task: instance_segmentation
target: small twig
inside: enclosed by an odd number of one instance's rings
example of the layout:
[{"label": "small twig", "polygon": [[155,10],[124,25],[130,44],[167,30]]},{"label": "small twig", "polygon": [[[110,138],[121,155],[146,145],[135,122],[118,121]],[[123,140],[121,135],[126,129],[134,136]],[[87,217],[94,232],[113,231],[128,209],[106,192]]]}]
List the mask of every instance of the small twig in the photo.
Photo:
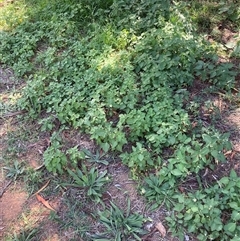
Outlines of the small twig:
[{"label": "small twig", "polygon": [[31,196],[34,196],[44,190],[48,185],[50,181],[49,179],[46,184]]},{"label": "small twig", "polygon": [[205,177],[208,173],[209,169],[207,167],[202,177]]},{"label": "small twig", "polygon": [[6,191],[9,186],[12,182],[14,180],[11,179],[2,189],[0,193],[0,199]]},{"label": "small twig", "polygon": [[150,239],[150,238],[154,233],[158,231],[156,227],[155,226],[153,230],[152,230],[147,234],[142,237],[141,236],[141,240],[145,240]]},{"label": "small twig", "polygon": [[11,117],[21,114],[23,114],[27,111],[16,111],[18,112],[14,112],[8,113],[2,116],[0,116],[0,118],[5,119],[3,118]]},{"label": "small twig", "polygon": [[239,90],[236,88],[232,88],[233,90],[239,93]]},{"label": "small twig", "polygon": [[221,115],[222,113],[222,99],[220,97],[219,102],[219,109]]},{"label": "small twig", "polygon": [[44,163],[39,166],[33,169],[36,171],[37,171],[41,169],[46,165]]}]

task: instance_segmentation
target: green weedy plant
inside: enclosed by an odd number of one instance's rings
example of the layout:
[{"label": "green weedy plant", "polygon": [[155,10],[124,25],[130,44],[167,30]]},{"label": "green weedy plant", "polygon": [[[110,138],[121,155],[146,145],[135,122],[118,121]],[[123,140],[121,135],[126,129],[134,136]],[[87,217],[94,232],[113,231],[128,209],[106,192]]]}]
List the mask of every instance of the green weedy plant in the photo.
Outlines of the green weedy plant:
[{"label": "green weedy plant", "polygon": [[237,23],[240,18],[240,7],[239,3],[236,2],[238,1],[231,1],[221,0],[219,5],[219,9],[217,13],[226,15],[226,18],[232,21]]},{"label": "green weedy plant", "polygon": [[16,160],[15,160],[12,167],[3,167],[4,170],[8,170],[7,171],[6,177],[15,180],[25,172],[25,167],[23,166],[23,162],[20,163]]},{"label": "green weedy plant", "polygon": [[10,239],[7,239],[7,241],[37,241],[41,240],[40,233],[39,229],[35,228],[31,230],[24,230],[19,233],[21,234],[18,234],[14,233],[14,237]]},{"label": "green weedy plant", "polygon": [[67,158],[66,154],[60,149],[62,148],[61,139],[58,132],[54,132],[50,140],[51,144],[43,154],[44,164],[46,167],[48,171],[55,173],[57,173],[57,172],[61,174],[63,173],[67,163]]},{"label": "green weedy plant", "polygon": [[[129,143],[142,143],[146,150],[156,153],[151,163],[144,164],[144,161],[150,159],[140,157],[139,164],[135,161],[141,170],[146,165],[154,166],[158,164],[158,157],[165,147],[176,147],[183,140],[175,137],[180,133],[189,133],[191,128],[188,114],[183,108],[183,98],[178,98],[177,89],[185,88],[192,83],[196,73],[195,67],[202,56],[202,51],[211,52],[206,44],[194,34],[187,21],[180,13],[177,5],[170,10],[168,1],[154,1],[148,4],[142,1],[134,2],[115,1],[111,6],[111,1],[106,5],[98,1],[99,6],[105,7],[97,9],[88,1],[84,4],[77,4],[71,1],[72,4],[59,3],[60,9],[53,2],[51,6],[42,5],[34,9],[42,14],[34,14],[34,21],[20,25],[14,34],[2,34],[1,38],[5,44],[0,47],[0,52],[4,63],[12,66],[15,62],[16,71],[21,71],[21,63],[31,64],[33,73],[29,76],[27,68],[24,72],[29,78],[18,108],[27,110],[31,118],[36,118],[41,112],[46,111],[51,114],[62,124],[79,128],[90,135],[104,151],[122,151],[125,144]],[[61,152],[61,147],[57,143],[49,147],[45,156],[47,170],[60,171],[66,162],[65,154]],[[11,50],[23,45],[27,45],[28,55],[19,55]],[[52,129],[51,120],[42,121],[43,129]],[[89,18],[79,20],[79,15],[87,17],[90,13],[91,23],[85,24]],[[225,77],[219,69],[216,75],[223,80]],[[108,16],[109,22],[106,27],[104,16]],[[228,66],[224,65],[224,74],[228,73]],[[133,150],[132,156],[136,156],[139,150]],[[37,16],[45,16],[48,22],[44,22],[42,18]],[[119,9],[123,9],[123,14],[119,16]],[[24,35],[25,44],[20,41]],[[211,59],[211,54],[207,53],[207,58]],[[53,16],[49,15],[52,10]]]},{"label": "green weedy plant", "polygon": [[68,156],[71,161],[71,165],[75,166],[75,168],[78,164],[82,164],[80,162],[85,160],[88,162],[92,163],[93,165],[96,164],[100,164],[107,165],[110,163],[104,158],[106,155],[106,153],[98,150],[97,149],[95,154],[90,151],[87,149],[78,150],[78,146],[74,146],[76,147],[71,148],[66,151],[66,155]]},{"label": "green weedy plant", "polygon": [[75,183],[69,184],[65,183],[64,185],[69,186],[80,188],[84,188],[83,189],[87,197],[91,199],[96,202],[100,202],[102,196],[104,185],[108,183],[109,181],[109,177],[107,176],[107,172],[106,170],[100,174],[99,173],[97,169],[93,167],[89,170],[87,170],[87,167],[83,165],[82,167],[83,169],[82,171],[79,169],[76,170],[76,173],[69,169],[67,170],[69,174],[73,179]]},{"label": "green weedy plant", "polygon": [[89,162],[94,163],[100,163],[106,165],[110,164],[109,163],[106,159],[103,159],[106,154],[105,152],[101,153],[98,149],[95,154],[94,154],[88,150],[87,149],[83,149],[82,151],[86,160]]},{"label": "green weedy plant", "polygon": [[[147,29],[152,28],[161,24],[161,21],[156,20],[168,20],[170,13],[170,0],[150,1],[152,2],[136,1],[134,2],[130,0],[126,1],[115,1],[111,7],[111,16],[113,19],[116,18],[116,22],[119,26],[120,24],[129,25],[133,27],[134,31],[139,32],[143,31]],[[120,11],[123,13],[120,19],[118,12]]]},{"label": "green weedy plant", "polygon": [[50,131],[54,128],[54,124],[53,124],[55,120],[55,117],[54,116],[51,116],[44,118],[38,121],[38,124],[42,125],[41,126],[41,131]]},{"label": "green weedy plant", "polygon": [[47,170],[43,171],[36,171],[33,167],[30,167],[26,168],[24,177],[24,182],[26,186],[26,188],[29,194],[30,195],[39,190],[39,186],[40,184],[45,182],[46,178],[46,176]]},{"label": "green weedy plant", "polygon": [[200,136],[197,134],[191,138],[185,135],[181,135],[182,140],[179,145],[173,156],[165,161],[160,162],[160,169],[156,175],[151,174],[145,178],[145,184],[141,191],[141,192],[152,205],[152,209],[164,204],[167,208],[171,209],[173,202],[172,196],[177,192],[178,183],[185,181],[190,174],[194,174],[198,182],[200,188],[202,188],[202,184],[199,177],[199,171],[203,169],[207,166],[213,169],[215,164],[219,162],[224,162],[226,159],[222,151],[231,149],[231,144],[228,139],[230,134],[220,134],[214,130],[202,129],[201,132],[204,133]]},{"label": "green weedy plant", "polygon": [[[171,185],[171,180],[167,181],[166,180],[165,176],[162,176],[150,174],[149,177],[145,178],[145,186],[140,190],[141,194],[145,196],[152,206],[151,205],[151,209],[154,209],[160,206],[165,205],[169,208],[173,204],[172,197],[176,190],[175,186]],[[174,184],[175,185],[175,181]]]},{"label": "green weedy plant", "polygon": [[75,146],[71,148],[66,151],[66,154],[67,156],[70,160],[72,166],[77,167],[78,164],[80,164],[80,161],[85,159],[85,154],[81,151],[78,150],[78,146]]},{"label": "green weedy plant", "polygon": [[130,201],[128,198],[128,204],[126,213],[113,203],[111,201],[111,205],[110,209],[107,209],[101,212],[99,212],[100,222],[105,226],[106,230],[106,231],[100,234],[93,235],[93,240],[96,241],[110,241],[108,240],[120,241],[141,240],[141,235],[144,235],[146,232],[142,229],[143,224],[146,220],[143,216],[137,213],[130,214]]},{"label": "green weedy plant", "polygon": [[182,140],[179,145],[172,157],[168,159],[168,163],[166,167],[162,168],[159,173],[159,175],[163,175],[167,174],[167,178],[171,177],[170,176],[169,172],[174,176],[184,178],[191,173],[197,174],[201,170],[208,166],[213,169],[215,164],[226,161],[224,154],[223,155],[224,150],[231,150],[231,144],[229,140],[229,133],[221,134],[213,129],[201,128],[201,134],[196,133],[192,138],[182,135],[181,136]]},{"label": "green weedy plant", "polygon": [[[199,171],[203,169],[207,166],[213,169],[215,164],[219,162],[224,162],[226,159],[223,153],[224,150],[231,150],[231,144],[229,140],[229,133],[221,134],[214,129],[210,129],[202,128],[199,134],[197,131],[192,137],[185,136],[187,135],[180,133],[175,137],[180,140],[174,153],[164,162],[159,162],[161,168],[156,176],[158,180],[156,183],[154,177],[154,183],[159,186],[166,182],[168,186],[167,188],[174,188],[176,183],[180,180],[184,180],[189,175],[193,173],[198,175]],[[147,184],[151,183],[153,176],[146,179]],[[154,184],[149,187],[154,188]],[[158,199],[157,196],[156,194],[156,199]]]},{"label": "green weedy plant", "polygon": [[203,81],[207,81],[213,84],[217,87],[221,89],[224,89],[229,90],[234,87],[235,79],[237,73],[233,68],[233,64],[229,63],[225,63],[217,64],[216,61],[213,64],[210,60],[205,62],[201,60],[200,60],[196,63],[195,70],[195,74],[200,77]]},{"label": "green weedy plant", "polygon": [[[206,81],[224,90],[230,90],[233,86],[236,72],[228,62],[219,64],[213,49],[200,37],[196,35],[191,22],[183,12],[189,9],[177,1],[144,1],[140,0],[112,1],[97,0],[93,2],[85,0],[78,3],[73,0],[52,1],[49,5],[44,1],[29,1],[30,7],[26,9],[28,18],[11,31],[0,31],[0,54],[1,64],[12,67],[17,75],[27,79],[22,96],[19,102],[19,109],[27,111],[30,118],[37,119],[42,112],[46,112],[61,124],[79,128],[90,136],[105,151],[123,151],[126,143],[133,146],[131,152],[121,154],[123,162],[131,168],[133,173],[137,174],[149,168],[161,167],[156,176],[151,175],[146,179],[145,194],[150,201],[155,201],[159,204],[163,202],[170,207],[173,201],[172,194],[176,192],[177,183],[186,179],[189,174],[198,175],[199,171],[208,166],[213,168],[215,162],[224,161],[223,150],[229,148],[228,137],[220,134],[210,128],[192,128],[191,119],[185,107],[187,100],[187,90],[197,76],[202,81]],[[59,133],[53,132],[50,145],[44,154],[44,162],[47,170],[56,173],[62,173],[66,169],[68,156],[75,167],[78,160],[85,157],[74,147],[65,152]],[[91,169],[90,177],[84,170],[76,174],[72,173],[75,186],[85,187],[90,197],[99,201],[101,194],[101,188],[106,177],[99,175],[95,169]],[[217,202],[210,194],[219,194],[221,198],[228,198],[231,194],[227,191],[221,195],[209,188],[209,193],[203,192],[205,202],[201,204],[201,198],[194,194],[194,198],[203,206],[212,200],[215,208]],[[235,211],[231,221],[222,225],[226,233],[237,230],[238,215]],[[42,121],[42,128],[49,131],[53,128],[50,118]],[[219,10],[230,15],[236,13],[231,4]],[[179,224],[183,224],[184,214],[176,210]],[[188,219],[197,226],[198,217],[194,214]],[[215,228],[207,225],[203,227],[208,231]],[[185,203],[194,204],[190,199]],[[203,22],[208,23],[204,15]],[[167,148],[170,153],[163,152]],[[119,212],[120,217],[126,217]],[[206,6],[205,10],[211,7]]]},{"label": "green weedy plant", "polygon": [[120,155],[120,159],[121,158],[123,163],[129,167],[130,167],[133,177],[133,178],[137,178],[137,177],[140,171],[141,172],[146,171],[148,168],[153,167],[154,167],[154,165],[160,164],[160,160],[158,158],[158,163],[154,163],[150,153],[141,143],[137,142],[136,144],[137,145],[132,147],[132,152],[130,153],[124,153]]},{"label": "green weedy plant", "polygon": [[198,239],[203,241],[210,240],[226,240],[237,241],[240,237],[240,204],[239,200],[240,180],[235,171],[232,170],[229,177],[223,177],[214,185],[208,188],[193,193],[181,194],[176,194],[172,196],[174,202],[172,215],[166,218],[171,231],[177,236],[184,240],[184,233],[185,231],[196,234]]},{"label": "green weedy plant", "polygon": [[66,231],[72,230],[71,236],[71,240],[79,240],[81,236],[83,241],[89,241],[93,240],[90,237],[92,231],[95,230],[94,223],[92,217],[95,215],[93,214],[95,207],[93,203],[89,204],[88,200],[84,200],[81,196],[81,201],[79,201],[79,197],[76,193],[76,190],[69,189],[63,197],[62,202],[63,207],[64,205],[65,212],[58,213],[54,212],[51,213],[49,218],[53,221],[58,224],[58,227],[61,233]]}]

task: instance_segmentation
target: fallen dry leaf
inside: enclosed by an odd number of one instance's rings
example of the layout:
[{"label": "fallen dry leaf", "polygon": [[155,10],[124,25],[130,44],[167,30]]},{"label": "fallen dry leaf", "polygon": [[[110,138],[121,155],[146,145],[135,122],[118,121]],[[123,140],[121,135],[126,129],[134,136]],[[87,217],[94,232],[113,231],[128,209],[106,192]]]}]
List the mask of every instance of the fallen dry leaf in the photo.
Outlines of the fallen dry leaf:
[{"label": "fallen dry leaf", "polygon": [[162,223],[160,222],[158,223],[157,223],[155,227],[156,227],[159,232],[161,233],[162,237],[165,237],[166,235],[166,230]]},{"label": "fallen dry leaf", "polygon": [[45,207],[53,211],[57,211],[52,207],[51,207],[49,203],[48,204],[48,200],[47,202],[43,197],[38,194],[36,194],[37,200],[42,203]]},{"label": "fallen dry leaf", "polygon": [[232,161],[236,153],[237,152],[233,151],[230,157],[231,162]]},{"label": "fallen dry leaf", "polygon": [[185,193],[184,188],[181,186],[179,186],[178,189],[179,189],[181,193]]},{"label": "fallen dry leaf", "polygon": [[196,122],[192,122],[192,128],[195,128],[196,127],[198,123]]}]

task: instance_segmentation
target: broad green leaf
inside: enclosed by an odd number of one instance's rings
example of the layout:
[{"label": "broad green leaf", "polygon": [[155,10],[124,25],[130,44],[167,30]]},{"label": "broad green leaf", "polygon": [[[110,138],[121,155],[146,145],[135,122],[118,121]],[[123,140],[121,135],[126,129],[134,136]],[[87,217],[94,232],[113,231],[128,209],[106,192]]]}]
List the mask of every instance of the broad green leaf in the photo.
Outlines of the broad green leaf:
[{"label": "broad green leaf", "polygon": [[193,214],[191,213],[185,213],[184,217],[184,221],[188,221],[192,219],[193,218]]},{"label": "broad green leaf", "polygon": [[198,212],[199,210],[197,206],[193,206],[192,208],[191,206],[191,210],[194,212]]},{"label": "broad green leaf", "polygon": [[178,212],[182,211],[184,209],[185,205],[181,203],[182,204],[179,204],[175,205],[174,210]]},{"label": "broad green leaf", "polygon": [[229,183],[229,178],[228,177],[224,177],[220,179],[219,183],[226,185]]},{"label": "broad green leaf", "polygon": [[223,227],[223,226],[221,221],[217,219],[214,219],[212,223],[211,224],[211,231],[221,231]]},{"label": "broad green leaf", "polygon": [[239,212],[235,210],[233,210],[231,217],[231,219],[235,221],[239,221],[240,219],[240,212]]},{"label": "broad green leaf", "polygon": [[233,179],[237,179],[238,177],[238,176],[235,170],[233,168],[230,173],[230,177]]},{"label": "broad green leaf", "polygon": [[238,203],[236,202],[230,202],[228,205],[232,208],[238,211],[240,211],[240,207]]},{"label": "broad green leaf", "polygon": [[182,174],[182,172],[181,171],[177,169],[174,169],[170,172],[175,176],[181,176]]},{"label": "broad green leaf", "polygon": [[175,216],[179,219],[183,219],[184,217],[185,216],[181,213],[179,213]]},{"label": "broad green leaf", "polygon": [[196,225],[192,224],[194,225],[189,225],[188,227],[188,231],[189,233],[193,233],[196,229]]},{"label": "broad green leaf", "polygon": [[229,240],[231,241],[239,241],[239,236],[237,236],[232,239]]},{"label": "broad green leaf", "polygon": [[231,222],[229,223],[224,226],[224,230],[230,232],[231,233],[235,231],[236,227],[236,223]]},{"label": "broad green leaf", "polygon": [[139,153],[138,158],[141,162],[144,158],[145,157],[141,154],[140,155]]},{"label": "broad green leaf", "polygon": [[104,152],[108,152],[110,148],[110,145],[107,143],[101,143],[100,145]]}]

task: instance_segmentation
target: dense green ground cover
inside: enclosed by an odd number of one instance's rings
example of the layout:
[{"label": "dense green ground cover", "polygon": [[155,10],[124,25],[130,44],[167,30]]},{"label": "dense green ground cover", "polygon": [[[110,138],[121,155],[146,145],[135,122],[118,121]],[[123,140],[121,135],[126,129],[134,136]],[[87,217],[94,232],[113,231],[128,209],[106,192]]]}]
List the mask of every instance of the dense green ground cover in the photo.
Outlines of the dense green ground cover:
[{"label": "dense green ground cover", "polygon": [[[215,161],[225,161],[224,151],[231,149],[228,134],[221,133],[212,126],[206,125],[199,115],[197,104],[190,99],[189,89],[196,79],[209,84],[209,91],[221,90],[230,92],[234,85],[237,72],[232,63],[220,63],[216,51],[217,46],[212,46],[196,30],[201,21],[194,11],[188,11],[189,6],[180,2],[160,1],[100,1],[77,1],[72,0],[46,1],[42,0],[38,2],[26,0],[24,12],[18,15],[15,22],[0,32],[0,60],[2,64],[12,67],[15,74],[27,81],[17,107],[26,111],[29,118],[39,119],[43,130],[52,132],[51,144],[43,155],[45,165],[48,171],[63,174],[70,165],[76,165],[78,160],[84,157],[83,153],[76,148],[65,150],[62,146],[60,134],[64,128],[71,127],[88,134],[104,152],[118,153],[123,163],[129,167],[134,178],[146,177],[142,192],[149,200],[159,206],[163,201],[170,210],[174,210],[168,220],[173,233],[183,239],[185,230],[198,234],[199,240],[238,240],[240,236],[240,205],[237,195],[240,185],[240,180],[233,171],[230,177],[222,179],[207,189],[201,188],[199,172],[207,167],[214,168]],[[178,184],[185,181],[189,175],[193,175],[199,182],[200,191],[183,194],[178,192]],[[239,19],[237,8],[221,9],[224,13],[232,11],[232,18]],[[224,221],[222,217],[226,211],[230,214]],[[56,130],[54,123],[60,123],[60,129]],[[220,186],[223,190],[223,195],[219,190]]]}]

